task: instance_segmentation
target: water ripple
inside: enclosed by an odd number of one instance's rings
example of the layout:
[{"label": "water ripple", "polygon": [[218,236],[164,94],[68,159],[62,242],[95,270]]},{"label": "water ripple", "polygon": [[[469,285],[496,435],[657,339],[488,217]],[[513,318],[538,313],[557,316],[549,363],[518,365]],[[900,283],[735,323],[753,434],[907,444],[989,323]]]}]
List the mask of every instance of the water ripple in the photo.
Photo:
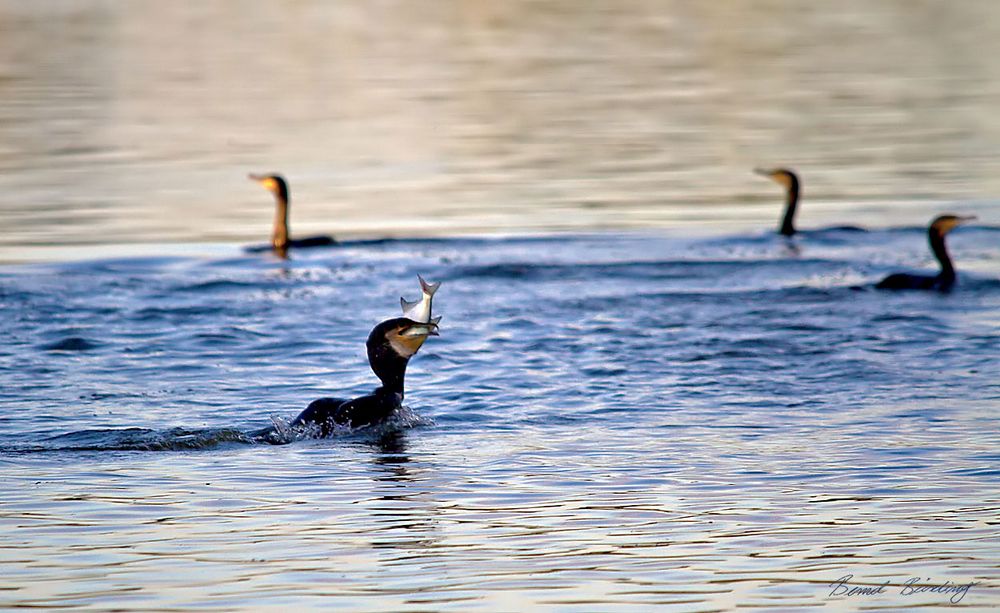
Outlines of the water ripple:
[{"label": "water ripple", "polygon": [[[852,291],[844,280],[875,275],[862,247],[894,233],[833,231],[829,242],[801,238],[801,256],[774,255],[763,238],[697,241],[633,235],[406,241],[351,247],[349,267],[335,248],[283,263],[253,258],[116,260],[15,270],[3,275],[0,382],[0,457],[6,491],[0,510],[0,548],[10,580],[28,591],[0,592],[0,603],[48,607],[99,606],[110,599],[135,606],[222,609],[249,599],[263,605],[325,606],[334,598],[397,609],[519,608],[521,602],[550,608],[730,608],[734,602],[794,608],[827,604],[830,584],[848,573],[868,584],[919,576],[939,581],[980,581],[966,601],[980,607],[1000,582],[991,570],[996,532],[997,389],[1000,285],[981,276],[947,296]],[[398,313],[398,296],[412,296],[416,272],[445,281],[435,303],[443,328],[410,363],[405,410],[392,424],[321,439],[287,424],[314,397],[368,393],[375,385],[362,344],[373,324]],[[897,595],[882,604],[934,606],[942,600],[907,601]],[[983,247],[983,261],[995,265],[996,251]]]}]

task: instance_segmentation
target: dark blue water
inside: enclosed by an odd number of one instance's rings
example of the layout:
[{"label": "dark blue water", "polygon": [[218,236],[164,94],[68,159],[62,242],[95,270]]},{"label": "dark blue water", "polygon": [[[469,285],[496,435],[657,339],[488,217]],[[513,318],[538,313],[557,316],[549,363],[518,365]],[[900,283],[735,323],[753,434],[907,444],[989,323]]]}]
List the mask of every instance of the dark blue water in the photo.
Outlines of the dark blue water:
[{"label": "dark blue water", "polygon": [[[0,560],[8,563],[0,585],[0,606],[229,609],[241,602],[265,608],[346,605],[353,609],[646,608],[656,604],[705,610],[744,605],[797,608],[814,605],[915,607],[945,605],[950,595],[890,593],[869,597],[830,596],[832,582],[850,573],[857,583],[976,582],[961,602],[987,608],[998,601],[1000,482],[1000,229],[973,225],[948,237],[961,275],[951,294],[875,292],[870,286],[891,271],[933,270],[923,228],[809,231],[791,241],[763,233],[694,238],[652,234],[611,234],[386,241],[304,251],[285,262],[266,255],[113,259],[4,268],[0,274]],[[316,441],[290,435],[285,445],[254,444],[250,432],[272,424],[283,425],[317,396],[363,394],[375,387],[362,344],[375,323],[399,315],[398,296],[417,297],[416,273],[443,283],[433,305],[443,327],[409,364],[405,412],[391,425]]]}]

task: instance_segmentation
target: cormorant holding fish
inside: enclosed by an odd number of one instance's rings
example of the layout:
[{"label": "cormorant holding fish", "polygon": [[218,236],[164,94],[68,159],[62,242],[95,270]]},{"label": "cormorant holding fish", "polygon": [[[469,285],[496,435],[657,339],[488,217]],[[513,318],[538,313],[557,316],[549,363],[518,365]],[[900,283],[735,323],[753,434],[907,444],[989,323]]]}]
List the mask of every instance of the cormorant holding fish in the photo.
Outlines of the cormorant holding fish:
[{"label": "cormorant holding fish", "polygon": [[383,384],[370,394],[349,400],[333,398],[321,398],[314,401],[291,423],[291,428],[318,427],[320,436],[329,436],[338,425],[353,428],[379,423],[389,417],[402,406],[404,395],[404,378],[409,359],[416,354],[428,336],[438,335],[437,324],[414,321],[404,317],[382,321],[371,331],[366,344],[370,367]]},{"label": "cormorant holding fish", "polygon": [[[290,248],[297,249],[331,245],[336,243],[335,239],[329,236],[316,236],[299,239],[291,239],[289,235],[289,226],[288,222],[289,210],[289,192],[287,183],[282,176],[275,174],[266,175],[250,174],[248,178],[257,182],[274,195],[276,203],[276,209],[271,241],[271,245],[267,248],[272,249],[280,255],[285,256]],[[252,250],[257,251],[262,249],[254,248]]]},{"label": "cormorant holding fish", "polygon": [[800,194],[800,183],[797,174],[788,168],[764,169],[754,169],[755,174],[767,177],[786,188],[786,206],[779,230],[780,235],[789,236],[795,235],[794,219]]},{"label": "cormorant holding fish", "polygon": [[941,272],[936,275],[923,275],[904,273],[895,273],[888,276],[875,286],[879,289],[902,290],[906,289],[949,291],[955,283],[956,273],[945,244],[945,235],[959,225],[977,219],[973,216],[962,217],[951,214],[947,214],[936,217],[931,223],[928,229],[928,236],[931,249],[941,266]]},{"label": "cormorant holding fish", "polygon": [[[329,436],[337,426],[355,428],[379,423],[388,418],[403,405],[405,374],[409,359],[415,355],[429,336],[437,336],[440,317],[431,318],[432,298],[441,283],[428,283],[418,275],[423,295],[420,301],[410,302],[400,299],[405,316],[383,321],[371,331],[366,343],[369,365],[383,384],[370,394],[350,400],[331,398],[321,398],[314,401],[290,424],[292,428],[318,428],[317,434],[324,437]],[[273,429],[266,429],[256,434],[268,438],[273,435]]]}]

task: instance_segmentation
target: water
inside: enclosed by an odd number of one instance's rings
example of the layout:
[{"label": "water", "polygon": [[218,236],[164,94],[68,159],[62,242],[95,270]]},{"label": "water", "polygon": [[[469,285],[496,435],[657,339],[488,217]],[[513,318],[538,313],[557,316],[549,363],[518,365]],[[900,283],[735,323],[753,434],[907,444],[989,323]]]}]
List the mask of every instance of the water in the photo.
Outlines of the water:
[{"label": "water", "polygon": [[960,202],[966,213],[997,213],[1000,178],[995,157],[1000,145],[1000,5],[988,0],[914,6],[911,0],[748,1],[720,6],[682,1],[437,3],[432,7],[399,1],[275,2],[248,11],[242,2],[88,2],[0,0],[0,206],[5,224],[0,237],[0,261],[96,257],[113,244],[120,253],[143,254],[151,244],[250,242],[268,234],[273,208],[267,194],[245,178],[248,172],[283,171],[291,180],[293,231],[377,238],[558,230],[760,227],[777,219],[775,186],[750,172],[756,166],[792,165],[802,171],[807,199],[803,225],[918,225]]},{"label": "water", "polygon": [[[650,610],[937,608],[956,598],[967,608],[993,611],[1000,603],[1000,416],[1000,203],[996,153],[1000,148],[1000,3],[887,1],[741,2],[271,2],[88,2],[0,0],[0,510],[0,607],[53,609]],[[249,433],[291,419],[313,398],[371,391],[363,341],[374,324],[398,313],[398,296],[417,297],[417,273],[443,284],[434,305],[444,327],[409,365],[407,408],[391,425],[325,439],[258,445]],[[944,210],[980,217],[948,237],[961,277],[952,294],[875,292],[870,285],[892,271],[933,269],[924,227]],[[332,232],[347,243],[278,259],[238,248],[267,238],[274,204],[246,173],[281,171],[291,180],[293,236]],[[805,184],[798,238],[775,237],[781,191],[750,169],[781,164],[798,168]],[[926,584],[974,584],[967,593],[900,593],[914,576]],[[851,586],[891,584],[881,595],[830,595],[847,575]]]},{"label": "water", "polygon": [[[978,582],[963,604],[996,604],[1000,370],[1000,283],[995,276],[964,272],[953,294],[858,291],[902,263],[871,264],[874,254],[921,251],[922,229],[867,232],[816,231],[791,242],[763,233],[694,239],[646,234],[412,240],[314,250],[285,263],[268,257],[118,259],[9,268],[0,279],[2,309],[3,488],[0,545],[6,568],[1,602],[9,606],[175,608],[346,606],[351,609],[588,608],[665,605],[708,610],[746,605],[796,608],[829,603],[830,583],[847,573],[870,583],[926,576],[938,581]],[[417,271],[443,283],[434,307],[444,316],[442,336],[431,338],[409,367],[407,425],[281,446],[250,444],[247,432],[296,415],[311,399],[332,393],[365,394],[375,383],[364,361],[363,340],[374,323],[398,313],[397,295],[415,296]],[[1000,262],[1000,230],[971,226],[950,237],[956,257],[969,270]],[[872,601],[896,606],[941,605],[942,595],[894,595]]]}]

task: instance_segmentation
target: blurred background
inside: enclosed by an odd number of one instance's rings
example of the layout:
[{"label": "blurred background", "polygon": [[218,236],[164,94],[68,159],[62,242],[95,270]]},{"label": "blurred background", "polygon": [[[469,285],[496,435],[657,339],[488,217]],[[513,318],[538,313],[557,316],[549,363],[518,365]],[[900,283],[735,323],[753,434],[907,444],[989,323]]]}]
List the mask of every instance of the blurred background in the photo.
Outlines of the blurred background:
[{"label": "blurred background", "polygon": [[0,0],[0,261],[86,257],[113,251],[267,241],[273,210],[271,196],[246,179],[247,172],[282,172],[291,183],[293,235],[327,231],[341,237],[410,236],[637,228],[689,232],[771,230],[782,212],[780,188],[750,171],[754,166],[787,165],[798,169],[804,181],[803,228],[834,224],[922,226],[940,209],[977,214],[990,225],[999,213],[1000,2],[984,1],[855,0],[700,2],[666,1],[392,1],[156,2]]}]

